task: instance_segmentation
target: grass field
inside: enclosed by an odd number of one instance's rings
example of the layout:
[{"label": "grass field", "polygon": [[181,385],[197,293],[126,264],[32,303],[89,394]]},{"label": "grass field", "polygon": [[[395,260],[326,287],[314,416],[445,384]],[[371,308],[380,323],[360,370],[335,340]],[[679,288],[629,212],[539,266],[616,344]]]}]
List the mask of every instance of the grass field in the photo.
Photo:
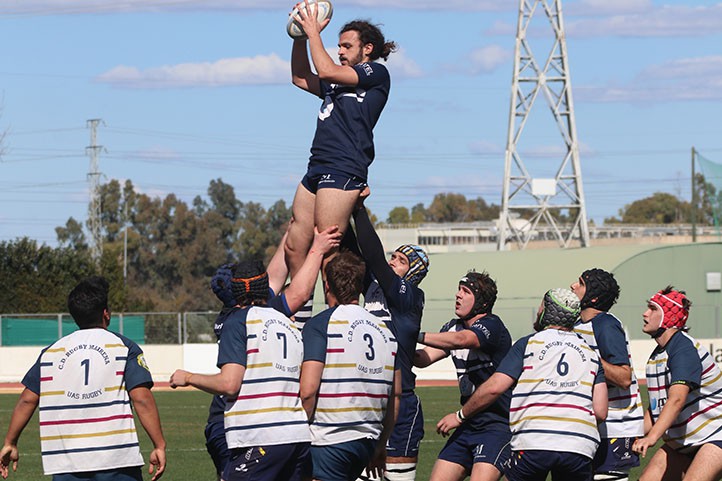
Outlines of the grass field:
[{"label": "grass field", "polygon": [[[168,465],[163,479],[182,481],[215,481],[214,467],[205,449],[203,432],[211,396],[198,391],[189,391],[175,392],[155,392],[160,412],[163,428],[168,445],[167,451]],[[418,481],[427,480],[436,457],[446,440],[435,433],[436,422],[444,415],[458,409],[458,387],[422,387],[417,390],[422,400],[425,418],[425,427],[426,435],[422,443],[417,476]],[[19,444],[20,460],[18,471],[10,474],[9,479],[20,481],[33,481],[43,479],[40,455],[37,417],[37,413],[24,432]],[[12,410],[18,398],[18,394],[0,394],[0,436],[4,437]],[[136,420],[144,456],[146,463],[151,444],[140,425]],[[631,473],[630,480],[637,480],[642,468],[638,468]]]}]

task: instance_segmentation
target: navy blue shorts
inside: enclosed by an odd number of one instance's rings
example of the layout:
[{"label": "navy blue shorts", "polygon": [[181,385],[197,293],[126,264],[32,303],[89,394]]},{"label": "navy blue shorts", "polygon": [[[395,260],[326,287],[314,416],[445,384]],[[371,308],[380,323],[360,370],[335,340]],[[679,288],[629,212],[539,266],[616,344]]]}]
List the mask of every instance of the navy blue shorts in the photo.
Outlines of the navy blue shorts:
[{"label": "navy blue shorts", "polygon": [[553,481],[591,481],[593,476],[591,458],[575,453],[541,450],[513,451],[510,468],[506,472],[507,481],[545,481],[551,472]]},{"label": "navy blue shorts", "polygon": [[311,446],[311,455],[313,462],[313,478],[324,481],[351,481],[356,480],[367,466],[374,453],[377,441],[369,438],[355,440],[333,445]]},{"label": "navy blue shorts", "polygon": [[601,441],[593,461],[593,468],[595,473],[623,472],[627,472],[632,468],[640,465],[639,455],[633,452],[631,448],[636,438],[603,438]]},{"label": "navy blue shorts", "polygon": [[143,479],[141,466],[119,468],[101,471],[54,474],[52,478],[53,481],[142,481]]},{"label": "navy blue shorts", "polygon": [[219,476],[223,473],[224,469],[230,458],[230,452],[227,445],[223,420],[219,422],[214,422],[208,423],[205,429],[206,446],[207,450],[213,461]]},{"label": "navy blue shorts", "polygon": [[311,473],[310,443],[295,443],[291,444],[274,445],[232,449],[230,459],[223,474],[223,480],[228,481],[298,481],[309,478]]},{"label": "navy blue shorts", "polygon": [[693,460],[698,451],[706,444],[710,444],[714,445],[722,450],[722,441],[710,441],[701,445],[693,446],[684,446],[686,447],[676,449],[675,451],[682,455],[687,457],[690,461]]},{"label": "navy blue shorts", "polygon": [[475,463],[486,463],[494,465],[502,474],[508,465],[511,454],[510,445],[511,433],[507,431],[483,429],[475,429],[467,424],[462,424],[451,436],[439,454],[437,458],[463,466],[470,473]]},{"label": "navy blue shorts", "polygon": [[316,194],[318,190],[325,188],[331,188],[345,191],[358,190],[363,190],[367,185],[366,181],[358,177],[353,176],[349,177],[343,174],[329,173],[310,176],[308,174],[303,177],[301,184],[311,193]]},{"label": "navy blue shorts", "polygon": [[424,423],[423,413],[420,400],[414,392],[403,393],[400,400],[398,417],[391,435],[387,443],[387,456],[392,457],[418,457],[420,443],[424,435],[424,431],[423,427]]}]

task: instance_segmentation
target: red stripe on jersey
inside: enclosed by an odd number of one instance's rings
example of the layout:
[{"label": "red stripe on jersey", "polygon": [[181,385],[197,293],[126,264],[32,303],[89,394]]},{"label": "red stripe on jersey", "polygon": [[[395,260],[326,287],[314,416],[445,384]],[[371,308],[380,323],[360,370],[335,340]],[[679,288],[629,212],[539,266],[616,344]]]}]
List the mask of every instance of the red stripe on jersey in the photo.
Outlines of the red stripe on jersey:
[{"label": "red stripe on jersey", "polygon": [[273,392],[269,393],[265,393],[252,395],[237,396],[236,400],[243,400],[263,398],[282,396],[289,397],[298,397],[300,393],[296,392]]},{"label": "red stripe on jersey", "polygon": [[520,411],[528,408],[535,407],[548,407],[552,408],[575,409],[579,410],[592,414],[594,413],[591,410],[578,406],[571,404],[542,403],[531,403],[525,405],[514,408],[510,408],[510,412]]},{"label": "red stripe on jersey", "polygon": [[345,349],[343,348],[337,348],[333,349],[327,349],[326,352],[329,353],[341,353],[345,352]]},{"label": "red stripe on jersey", "polygon": [[258,348],[256,349],[251,349],[247,350],[247,355],[250,354],[252,354],[259,353],[259,349]]},{"label": "red stripe on jersey", "polygon": [[69,420],[47,421],[38,423],[42,426],[54,425],[77,424],[93,423],[110,421],[120,419],[134,418],[132,414],[124,414],[122,415],[118,415],[100,418],[96,418],[80,419]]},{"label": "red stripe on jersey", "polygon": [[351,392],[349,393],[333,393],[325,394],[319,393],[317,397],[330,398],[355,397],[360,397],[377,398],[381,399],[389,397],[387,394],[374,394],[363,392]]},{"label": "red stripe on jersey", "polygon": [[41,377],[40,380],[42,382],[52,381],[53,379],[53,377],[51,376],[47,377]]}]

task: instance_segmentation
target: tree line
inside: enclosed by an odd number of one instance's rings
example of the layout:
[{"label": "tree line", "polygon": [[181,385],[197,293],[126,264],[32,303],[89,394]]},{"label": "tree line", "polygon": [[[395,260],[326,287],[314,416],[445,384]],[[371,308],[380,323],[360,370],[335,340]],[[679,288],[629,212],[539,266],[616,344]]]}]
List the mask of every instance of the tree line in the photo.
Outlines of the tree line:
[{"label": "tree line", "polygon": [[[206,197],[197,196],[190,205],[170,193],[163,198],[139,193],[128,179],[123,185],[115,179],[101,186],[103,254],[97,266],[92,259],[83,223],[71,217],[64,226],[56,227],[58,247],[49,247],[28,238],[0,242],[0,313],[65,312],[67,292],[83,277],[99,273],[107,277],[112,285],[110,304],[117,311],[182,311],[215,310],[218,304],[208,286],[209,278],[220,264],[243,258],[262,258],[267,262],[274,253],[291,216],[291,209],[280,199],[267,209],[258,203],[240,201],[231,185],[217,178],[209,183]],[[399,206],[391,210],[383,223],[372,217],[377,225],[492,221],[499,217],[500,207],[481,198],[469,199],[459,193],[438,193],[427,207],[420,203],[410,208]],[[631,203],[619,210],[619,216],[605,219],[605,223],[664,224],[691,222],[692,205],[671,194],[659,192]],[[722,195],[698,173],[695,184],[698,196],[697,223],[713,225],[718,217]]]}]

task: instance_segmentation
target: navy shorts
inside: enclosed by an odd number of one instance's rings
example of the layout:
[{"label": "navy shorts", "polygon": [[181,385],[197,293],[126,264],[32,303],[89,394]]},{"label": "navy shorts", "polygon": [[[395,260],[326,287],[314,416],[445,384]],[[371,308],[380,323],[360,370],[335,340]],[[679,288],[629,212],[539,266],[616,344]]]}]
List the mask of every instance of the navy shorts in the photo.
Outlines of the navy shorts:
[{"label": "navy shorts", "polygon": [[372,439],[364,438],[333,445],[311,446],[311,454],[313,462],[313,478],[324,481],[352,481],[357,479],[368,465],[374,453],[377,441]]},{"label": "navy shorts", "polygon": [[142,481],[143,479],[141,466],[119,468],[101,471],[54,474],[52,478],[53,481]]},{"label": "navy shorts", "polygon": [[309,478],[311,473],[309,443],[295,443],[291,444],[274,445],[232,449],[229,461],[223,474],[223,480],[228,481],[298,481]]},{"label": "navy shorts", "polygon": [[424,421],[421,403],[417,395],[412,391],[401,394],[398,417],[395,425],[387,444],[387,456],[392,457],[418,457],[420,443],[424,435]]},{"label": "navy shorts", "polygon": [[345,191],[358,190],[363,190],[367,185],[366,181],[358,177],[353,176],[351,177],[343,174],[329,173],[311,176],[306,174],[301,181],[301,185],[311,193],[316,194],[318,190],[325,188],[331,188]]},{"label": "navy shorts", "polygon": [[507,481],[545,481],[551,472],[553,481],[591,481],[593,476],[591,458],[576,453],[540,450],[513,451],[510,468],[506,472]]},{"label": "navy shorts", "polygon": [[627,472],[632,468],[640,465],[639,455],[633,452],[631,448],[636,438],[602,438],[593,461],[593,468],[595,473],[623,472]]},{"label": "navy shorts", "polygon": [[219,422],[212,422],[207,424],[205,430],[206,448],[213,461],[219,476],[223,473],[226,465],[230,458],[230,452],[228,448],[226,440],[223,419]]},{"label": "navy shorts", "polygon": [[704,445],[708,444],[712,444],[721,449],[722,449],[722,441],[713,440],[700,445],[694,446],[686,446],[681,448],[677,448],[676,452],[685,456],[691,461],[693,460],[697,453]]},{"label": "navy shorts", "polygon": [[468,424],[462,424],[451,436],[439,454],[437,458],[463,466],[470,473],[475,463],[486,463],[494,465],[502,474],[508,465],[511,454],[510,445],[511,433],[507,431],[474,428]]}]

